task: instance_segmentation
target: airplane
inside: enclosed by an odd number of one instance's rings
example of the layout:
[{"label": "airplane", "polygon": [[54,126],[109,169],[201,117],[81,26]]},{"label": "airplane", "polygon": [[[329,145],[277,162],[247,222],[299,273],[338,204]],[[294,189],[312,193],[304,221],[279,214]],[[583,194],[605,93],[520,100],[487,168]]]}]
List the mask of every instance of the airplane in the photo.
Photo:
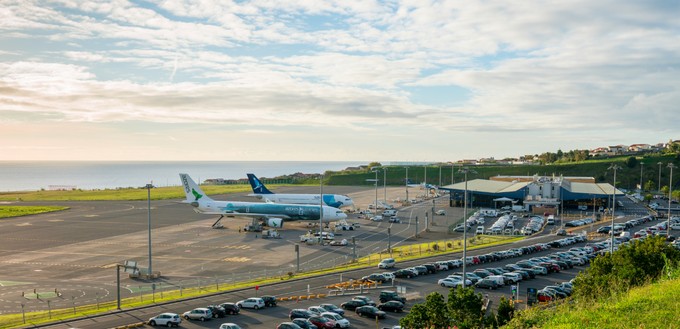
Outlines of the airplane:
[{"label": "airplane", "polygon": [[410,179],[406,179],[406,185],[409,187],[418,187],[422,189],[438,189],[438,186],[430,184],[424,183],[416,184],[418,183],[413,183]]},{"label": "airplane", "polygon": [[[292,204],[283,204],[252,202],[226,201],[217,201],[209,198],[191,178],[188,174],[180,173],[180,178],[182,182],[186,197],[185,203],[191,204],[194,208],[195,212],[203,214],[215,214],[220,216],[211,227],[216,227],[220,220],[224,217],[245,217],[255,219],[263,219],[266,226],[277,228],[282,228],[284,220],[301,220],[318,221],[320,216],[320,206]],[[329,222],[342,220],[348,217],[346,214],[337,208],[327,206],[323,206],[323,222]]]},{"label": "airplane", "polygon": [[[319,194],[284,194],[274,193],[267,189],[265,185],[252,173],[248,173],[247,176],[254,193],[247,195],[270,202],[276,203],[299,204],[303,204],[316,205],[320,204],[320,198]],[[349,197],[345,195],[331,194],[323,194],[323,200],[325,205],[336,208],[354,206],[353,200]]]}]

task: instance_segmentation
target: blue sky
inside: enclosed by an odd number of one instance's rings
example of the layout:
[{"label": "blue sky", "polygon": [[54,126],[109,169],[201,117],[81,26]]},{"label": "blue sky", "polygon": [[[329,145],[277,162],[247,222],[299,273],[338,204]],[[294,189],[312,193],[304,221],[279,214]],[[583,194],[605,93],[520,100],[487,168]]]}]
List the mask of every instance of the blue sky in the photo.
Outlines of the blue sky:
[{"label": "blue sky", "polygon": [[269,160],[446,161],[493,156],[497,158],[619,144],[650,143],[679,139],[680,69],[680,4],[672,1],[470,1],[184,1],[62,1],[0,0],[0,160]]}]

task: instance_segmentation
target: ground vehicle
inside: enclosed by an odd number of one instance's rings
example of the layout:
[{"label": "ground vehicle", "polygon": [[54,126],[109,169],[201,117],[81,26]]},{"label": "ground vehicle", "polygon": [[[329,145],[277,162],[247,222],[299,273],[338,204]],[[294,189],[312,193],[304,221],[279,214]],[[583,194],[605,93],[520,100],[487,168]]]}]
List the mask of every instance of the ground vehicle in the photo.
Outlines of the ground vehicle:
[{"label": "ground vehicle", "polygon": [[378,222],[383,220],[383,216],[381,215],[377,215],[373,217],[369,220],[374,221]]},{"label": "ground vehicle", "polygon": [[300,328],[305,329],[317,329],[317,328],[313,323],[309,322],[309,320],[305,318],[295,318],[297,319],[293,319],[291,322],[299,326]]},{"label": "ground vehicle", "polygon": [[383,275],[378,273],[374,273],[367,276],[362,277],[362,280],[369,280],[375,282],[382,283],[387,282],[387,278]]},{"label": "ground vehicle", "polygon": [[226,316],[226,310],[220,306],[218,305],[208,305],[210,306],[206,306],[206,308],[210,309],[213,314],[213,318],[222,318]]},{"label": "ground vehicle", "polygon": [[397,210],[393,209],[383,210],[382,215],[384,217],[389,217],[396,216],[397,214]]},{"label": "ground vehicle", "polygon": [[358,300],[363,301],[366,305],[371,306],[375,306],[376,304],[372,299],[366,296],[356,296],[352,299],[354,300]]},{"label": "ground vehicle", "polygon": [[265,307],[265,303],[263,299],[261,298],[247,298],[249,299],[241,300],[235,304],[241,308],[251,308],[256,310]]},{"label": "ground vehicle", "polygon": [[301,318],[307,319],[315,314],[312,313],[312,312],[306,309],[292,309],[289,313],[289,319],[294,320],[292,319]]},{"label": "ground vehicle", "polygon": [[398,312],[402,312],[404,308],[404,304],[400,301],[392,300],[393,301],[389,301],[379,304],[377,307],[379,310],[384,311]]},{"label": "ground vehicle", "polygon": [[329,312],[333,312],[338,314],[344,316],[345,311],[341,308],[340,308],[333,304],[320,304],[319,306],[323,308],[327,311]]},{"label": "ground vehicle", "polygon": [[396,262],[395,262],[394,258],[388,258],[384,259],[378,264],[378,268],[383,269],[390,268],[394,267]]},{"label": "ground vehicle", "polygon": [[223,308],[227,314],[231,314],[234,315],[240,313],[240,307],[233,303],[223,303],[219,305],[219,306]]},{"label": "ground vehicle", "polygon": [[350,327],[350,323],[347,319],[340,315],[334,312],[324,312],[320,314],[321,316],[329,319],[332,320],[336,323],[335,327],[338,328],[348,328]]},{"label": "ground vehicle", "polygon": [[439,210],[438,210],[434,213],[437,215],[443,216],[447,214],[446,213],[445,210],[441,209]]},{"label": "ground vehicle", "polygon": [[326,312],[327,311],[323,308],[319,306],[311,306],[307,309],[315,315],[319,315],[324,312]]},{"label": "ground vehicle", "polygon": [[399,294],[395,291],[389,291],[385,290],[387,291],[381,291],[379,297],[380,302],[383,303],[394,300],[394,301],[398,301],[402,303],[406,303],[406,298],[398,295]]},{"label": "ground vehicle", "polygon": [[156,325],[172,327],[173,326],[179,326],[182,320],[178,314],[174,313],[162,313],[153,317],[148,320],[148,324],[152,326],[156,326]]},{"label": "ground vehicle", "polygon": [[508,278],[514,283],[516,283],[523,280],[521,274],[517,273],[513,273],[512,272],[508,273],[504,273],[503,276]]},{"label": "ground vehicle", "polygon": [[391,223],[401,223],[401,221],[396,215],[391,217],[390,217],[388,221]]},{"label": "ground vehicle", "polygon": [[275,296],[265,295],[260,297],[261,298],[262,298],[265,304],[265,307],[272,307],[277,305],[277,300]]},{"label": "ground vehicle", "polygon": [[503,276],[501,275],[489,275],[491,276],[488,276],[484,279],[494,280],[496,283],[498,287],[502,286],[505,284],[505,280]]},{"label": "ground vehicle", "polygon": [[446,261],[438,261],[434,263],[438,271],[445,271],[449,270],[449,263]]},{"label": "ground vehicle", "polygon": [[382,319],[386,318],[386,314],[385,312],[378,309],[377,307],[373,306],[361,306],[363,307],[359,307],[354,311],[360,316],[366,316],[372,318],[376,318]]},{"label": "ground vehicle", "polygon": [[396,278],[411,278],[415,276],[413,272],[409,270],[403,269],[399,269],[401,270],[398,270],[393,273]]},{"label": "ground vehicle", "polygon": [[330,245],[333,246],[346,246],[348,245],[348,241],[347,239],[343,239],[339,241],[335,240],[330,242]]},{"label": "ground vehicle", "polygon": [[555,223],[555,219],[553,215],[549,215],[546,222],[548,226],[549,225],[554,225]]},{"label": "ground vehicle", "polygon": [[239,325],[232,323],[222,323],[218,329],[242,329]]},{"label": "ground vehicle", "polygon": [[484,234],[484,226],[481,226],[481,225],[477,227],[476,230],[475,234]]},{"label": "ground vehicle", "polygon": [[183,317],[186,319],[197,320],[203,321],[210,320],[212,317],[212,312],[207,308],[197,308],[190,311],[183,313]]},{"label": "ground vehicle", "polygon": [[309,321],[320,329],[323,328],[332,329],[336,327],[336,323],[335,321],[325,317],[321,316],[313,316],[308,319]]},{"label": "ground vehicle", "polygon": [[486,279],[486,278],[477,282],[475,285],[476,288],[486,288],[491,289],[489,290],[496,289],[498,286],[496,280],[490,279]]},{"label": "ground vehicle", "polygon": [[303,329],[300,326],[292,322],[282,322],[284,323],[280,323],[276,328],[277,329]]},{"label": "ground vehicle", "polygon": [[367,305],[366,302],[365,302],[361,300],[351,300],[347,302],[340,304],[341,308],[348,310],[354,310],[359,307],[365,306]]}]

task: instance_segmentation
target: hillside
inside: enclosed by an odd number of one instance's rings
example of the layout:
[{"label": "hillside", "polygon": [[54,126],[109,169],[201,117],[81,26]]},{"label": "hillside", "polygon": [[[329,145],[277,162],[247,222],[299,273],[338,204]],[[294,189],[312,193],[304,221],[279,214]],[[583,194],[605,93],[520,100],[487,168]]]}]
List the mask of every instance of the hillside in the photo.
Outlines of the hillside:
[{"label": "hillside", "polygon": [[508,329],[523,328],[596,328],[600,329],[617,328],[680,328],[680,279],[672,279],[632,289],[626,294],[615,301],[603,302],[585,305],[579,305],[575,303],[565,303],[552,307],[542,309],[538,307],[523,311],[516,316],[509,324],[503,327]]},{"label": "hillside", "polygon": [[[613,171],[606,169],[614,162],[623,168],[617,171],[617,186],[622,188],[633,189],[640,183],[641,164],[637,163],[633,168],[626,165],[627,157],[614,158],[561,164],[539,165],[500,165],[468,166],[478,172],[474,174],[468,174],[468,179],[486,179],[498,175],[546,175],[581,176],[594,177],[597,182],[613,182]],[[679,166],[680,162],[674,155],[668,156],[637,157],[638,162],[644,163],[642,174],[644,182],[652,181],[655,189],[659,178],[659,167],[657,163],[661,162],[661,185],[668,185],[669,179],[669,171],[666,167],[667,163],[672,162]],[[347,186],[372,185],[367,179],[375,179],[375,173],[366,170],[362,171],[341,172],[326,172],[327,185],[343,185]],[[411,181],[421,183],[427,175],[427,182],[433,184],[439,184],[440,167],[432,165],[433,166],[409,166],[408,171],[408,176]],[[387,186],[394,186],[403,185],[406,177],[406,168],[402,166],[387,167]],[[453,175],[453,182],[460,182],[464,180],[463,174],[458,172],[459,164],[453,168],[449,165],[441,167],[441,185],[451,184]],[[382,186],[383,172],[379,172],[378,177]]]}]

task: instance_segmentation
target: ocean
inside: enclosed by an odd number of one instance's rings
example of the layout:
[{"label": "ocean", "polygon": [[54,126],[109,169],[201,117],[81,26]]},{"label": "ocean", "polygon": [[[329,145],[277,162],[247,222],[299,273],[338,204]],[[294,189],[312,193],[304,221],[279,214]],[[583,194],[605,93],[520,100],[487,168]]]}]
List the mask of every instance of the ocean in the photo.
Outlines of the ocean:
[{"label": "ocean", "polygon": [[218,162],[156,162],[54,161],[0,161],[0,191],[23,191],[58,188],[99,189],[127,187],[141,187],[151,182],[156,186],[180,186],[178,173],[187,173],[197,181],[213,178],[235,179],[246,178],[246,173],[253,173],[259,177],[272,177],[300,172],[307,174],[322,173],[328,170],[338,170],[369,163],[332,161],[328,162],[302,161],[240,161]]}]

